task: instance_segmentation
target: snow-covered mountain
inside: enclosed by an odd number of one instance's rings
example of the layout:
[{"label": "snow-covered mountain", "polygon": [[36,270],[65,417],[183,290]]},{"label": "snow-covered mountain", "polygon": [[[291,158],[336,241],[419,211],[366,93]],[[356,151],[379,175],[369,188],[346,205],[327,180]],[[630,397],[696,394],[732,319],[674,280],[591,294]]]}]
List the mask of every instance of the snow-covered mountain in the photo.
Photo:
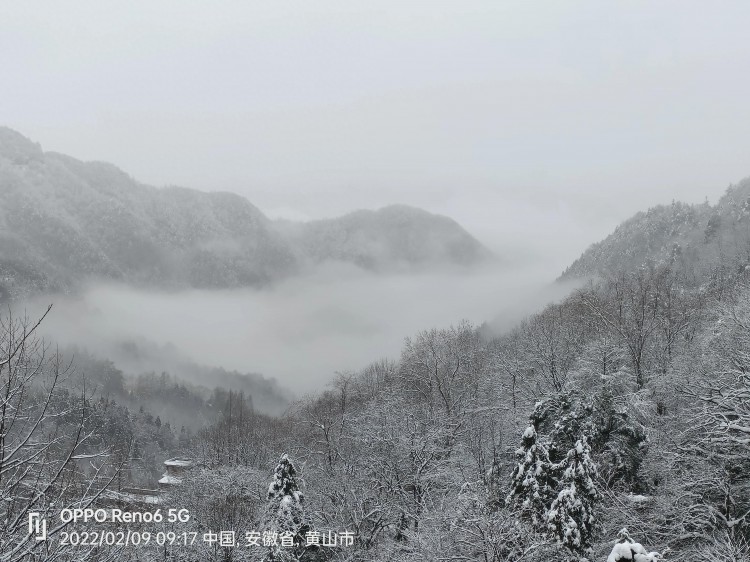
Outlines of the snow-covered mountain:
[{"label": "snow-covered mountain", "polygon": [[750,263],[750,177],[728,188],[715,206],[707,202],[695,205],[675,202],[669,205],[661,205],[639,213],[621,224],[605,239],[590,246],[562,275],[563,279],[606,275],[652,265],[667,265],[684,274],[686,280],[701,281],[719,261],[734,271],[744,270]]},{"label": "snow-covered mountain", "polygon": [[108,279],[139,285],[169,288],[217,288],[265,285],[295,273],[308,264],[331,259],[351,262],[368,269],[448,264],[474,264],[491,254],[453,220],[408,207],[389,207],[376,212],[360,211],[336,219],[299,224],[274,223],[243,197],[229,193],[207,193],[179,187],[158,188],[141,184],[111,164],[79,161],[66,155],[43,151],[41,147],[9,128],[0,128],[0,299],[44,291],[71,291],[87,279]]},{"label": "snow-covered mountain", "polygon": [[378,270],[447,264],[471,265],[491,258],[491,253],[451,218],[432,214],[420,209],[403,205],[392,205],[376,211],[359,210],[337,218],[299,223],[279,222],[279,228],[297,250],[302,258],[319,262],[329,260],[350,262],[367,269]]}]

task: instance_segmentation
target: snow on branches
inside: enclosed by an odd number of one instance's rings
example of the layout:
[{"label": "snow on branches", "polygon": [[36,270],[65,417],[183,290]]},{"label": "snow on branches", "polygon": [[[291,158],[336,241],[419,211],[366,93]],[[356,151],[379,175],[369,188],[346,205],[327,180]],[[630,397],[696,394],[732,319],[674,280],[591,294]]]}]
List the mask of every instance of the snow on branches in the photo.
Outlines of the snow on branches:
[{"label": "snow on branches", "polygon": [[296,477],[296,470],[293,464],[286,454],[283,454],[275,469],[274,476],[267,493],[267,522],[270,530],[278,532],[290,532],[297,535],[305,524],[304,501],[304,495],[299,489]]},{"label": "snow on branches", "polygon": [[648,552],[641,544],[634,541],[629,534],[627,528],[623,528],[618,534],[618,539],[606,561],[609,562],[657,562],[663,559],[663,554],[658,552]]},{"label": "snow on branches", "polygon": [[588,554],[591,549],[592,539],[596,524],[594,513],[595,506],[600,496],[593,481],[598,471],[590,456],[590,450],[586,438],[579,439],[558,468],[562,470],[561,487],[547,514],[548,528],[558,541],[572,552],[578,554]]},{"label": "snow on branches", "polygon": [[546,513],[554,494],[555,481],[552,476],[552,468],[546,447],[538,441],[538,437],[534,426],[528,426],[523,434],[521,447],[516,451],[518,463],[512,474],[511,491],[506,500],[507,504],[513,506],[520,512],[521,516],[527,520],[538,530],[543,530],[546,524]]}]

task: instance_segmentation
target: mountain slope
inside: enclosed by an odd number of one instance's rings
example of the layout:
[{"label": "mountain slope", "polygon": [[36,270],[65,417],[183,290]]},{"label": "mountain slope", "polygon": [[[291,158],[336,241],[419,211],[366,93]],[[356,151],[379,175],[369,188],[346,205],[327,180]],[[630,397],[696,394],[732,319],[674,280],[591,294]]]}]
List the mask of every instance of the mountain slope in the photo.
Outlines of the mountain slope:
[{"label": "mountain slope", "polygon": [[294,266],[294,258],[290,248],[271,227],[268,219],[244,198],[226,193],[205,193],[177,188],[158,189],[140,184],[112,165],[100,163],[84,163],[60,154],[46,153],[13,131],[0,129],[0,246],[0,275],[7,292],[18,293],[26,289],[68,290],[84,277],[98,277],[142,284],[157,284],[168,287],[212,287],[261,284],[290,272]]},{"label": "mountain slope", "polygon": [[81,161],[61,154],[42,151],[41,147],[9,128],[0,128],[0,300],[45,291],[71,291],[90,278],[165,288],[221,288],[265,285],[298,272],[302,266],[332,258],[351,262],[368,269],[445,263],[472,264],[489,256],[489,252],[452,220],[406,207],[390,207],[377,212],[359,211],[338,219],[279,227],[243,197],[229,193],[208,193],[177,187],[157,188],[139,183],[111,164]]},{"label": "mountain slope", "polygon": [[402,205],[392,205],[376,211],[364,210],[356,211],[334,219],[320,220],[294,225],[287,225],[285,231],[288,237],[303,256],[318,262],[333,260],[350,262],[364,268],[379,271],[397,268],[426,266],[443,264],[470,265],[490,258],[490,252],[453,220],[447,217],[434,215],[420,209]]},{"label": "mountain slope", "polygon": [[613,233],[603,240],[590,246],[562,275],[562,280],[593,276],[599,276],[661,263],[675,266],[690,278],[696,280],[702,279],[712,267],[719,263],[740,270],[750,264],[750,177],[729,188],[715,206],[706,203],[694,205],[676,202],[652,208],[645,212],[640,212],[617,227]]}]

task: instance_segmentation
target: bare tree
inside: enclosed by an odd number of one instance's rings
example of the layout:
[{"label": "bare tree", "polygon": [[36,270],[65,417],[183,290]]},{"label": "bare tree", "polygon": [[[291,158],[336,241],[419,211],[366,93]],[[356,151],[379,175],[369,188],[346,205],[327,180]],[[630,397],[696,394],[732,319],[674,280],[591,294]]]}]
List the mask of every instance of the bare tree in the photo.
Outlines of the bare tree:
[{"label": "bare tree", "polygon": [[[63,508],[85,508],[91,505],[114,479],[116,472],[108,471],[107,456],[104,452],[91,450],[87,443],[95,431],[87,424],[88,409],[85,387],[79,396],[61,384],[70,372],[70,365],[64,365],[58,352],[50,353],[49,346],[35,334],[50,310],[52,306],[33,324],[26,318],[15,319],[10,313],[0,320],[0,562],[19,562],[33,556],[35,560],[86,560],[94,555],[94,548],[61,545],[55,538],[67,525],[60,520],[59,513]],[[48,524],[46,541],[38,541],[29,531],[30,514],[36,514]],[[106,554],[98,552],[98,560],[107,559]]]},{"label": "bare tree", "polygon": [[580,299],[600,326],[617,337],[627,351],[635,377],[635,381],[638,389],[644,388],[646,381],[646,353],[648,346],[652,344],[658,331],[663,324],[658,312],[662,304],[663,292],[656,273],[643,269],[631,274],[622,274],[617,278],[606,281],[602,286],[580,292]]}]

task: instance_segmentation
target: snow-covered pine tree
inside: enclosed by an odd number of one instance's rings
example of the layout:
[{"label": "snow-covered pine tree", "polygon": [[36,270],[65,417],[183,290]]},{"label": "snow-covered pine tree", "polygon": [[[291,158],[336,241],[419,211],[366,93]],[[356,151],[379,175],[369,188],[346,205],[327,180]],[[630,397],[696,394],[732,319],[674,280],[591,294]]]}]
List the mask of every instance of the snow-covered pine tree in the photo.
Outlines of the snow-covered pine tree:
[{"label": "snow-covered pine tree", "polygon": [[546,434],[549,439],[548,452],[552,464],[563,463],[569,449],[583,436],[587,438],[592,454],[597,460],[599,474],[610,486],[615,482],[624,482],[633,492],[640,493],[645,488],[637,476],[648,445],[648,439],[642,424],[628,413],[632,410],[625,402],[618,405],[610,385],[606,385],[591,395],[578,391],[568,391],[554,395],[546,400],[537,403],[531,415],[532,423],[537,430]]},{"label": "snow-covered pine tree", "polygon": [[[279,545],[270,547],[266,560],[277,562],[297,561],[299,552],[304,551],[305,535],[309,528],[304,508],[304,496],[298,485],[295,468],[288,456],[284,453],[275,469],[274,476],[268,490],[264,531],[278,534]],[[281,534],[293,537],[294,547],[290,548],[281,546]]]},{"label": "snow-covered pine tree", "polygon": [[519,461],[511,476],[511,489],[505,503],[518,511],[521,517],[529,521],[536,530],[545,532],[547,522],[546,513],[554,497],[555,483],[547,450],[539,440],[534,426],[530,425],[523,433],[521,447],[515,451]]},{"label": "snow-covered pine tree", "polygon": [[600,495],[594,482],[597,472],[596,466],[590,456],[590,449],[585,437],[576,442],[559,467],[563,472],[557,497],[552,503],[547,514],[548,530],[580,560],[591,552],[591,542],[596,525],[594,510]]}]

